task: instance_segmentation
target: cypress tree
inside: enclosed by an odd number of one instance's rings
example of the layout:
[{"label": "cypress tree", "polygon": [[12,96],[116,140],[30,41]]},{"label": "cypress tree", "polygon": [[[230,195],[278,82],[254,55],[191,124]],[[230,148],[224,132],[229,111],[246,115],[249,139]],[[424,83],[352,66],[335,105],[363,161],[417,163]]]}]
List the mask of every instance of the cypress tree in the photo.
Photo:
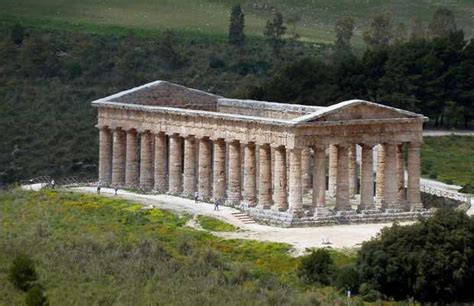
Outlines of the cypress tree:
[{"label": "cypress tree", "polygon": [[229,43],[236,45],[243,45],[245,40],[244,29],[245,23],[244,18],[244,14],[239,3],[232,8],[231,13],[229,27]]}]

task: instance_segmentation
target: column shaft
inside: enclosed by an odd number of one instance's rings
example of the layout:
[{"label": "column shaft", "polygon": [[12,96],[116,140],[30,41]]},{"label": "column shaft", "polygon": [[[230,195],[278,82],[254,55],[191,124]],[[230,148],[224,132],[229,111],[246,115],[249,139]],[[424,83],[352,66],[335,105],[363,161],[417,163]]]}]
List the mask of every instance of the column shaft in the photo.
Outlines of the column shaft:
[{"label": "column shaft", "polygon": [[199,174],[198,185],[198,190],[201,197],[205,200],[209,200],[211,197],[211,172],[212,152],[211,143],[208,138],[201,138],[199,142],[199,161],[198,170]]},{"label": "column shaft", "polygon": [[385,189],[384,185],[385,183],[385,175],[386,169],[385,165],[386,157],[386,144],[379,144],[377,147],[377,158],[376,179],[376,198],[378,202],[381,202],[384,197],[384,193]]},{"label": "column shaft", "polygon": [[360,201],[359,210],[369,210],[375,208],[374,203],[374,185],[373,162],[373,146],[364,144],[362,147],[361,182]]},{"label": "column shaft", "polygon": [[338,158],[338,149],[337,145],[330,145],[329,150],[329,167],[328,190],[329,196],[334,197],[336,196],[336,185]]},{"label": "column shaft", "polygon": [[184,139],[184,195],[189,196],[187,197],[192,197],[196,191],[196,183],[195,185],[196,177],[196,149],[195,140],[194,136],[189,136]]},{"label": "column shaft", "polygon": [[113,150],[112,173],[112,185],[117,186],[123,186],[125,182],[125,171],[126,139],[124,131],[120,129],[115,129],[113,133]]},{"label": "column shaft", "polygon": [[103,127],[100,128],[99,141],[99,180],[100,184],[107,185],[111,184],[112,156],[112,132],[107,128]]},{"label": "column shaft", "polygon": [[307,147],[303,149],[302,150],[301,156],[302,178],[302,183],[303,193],[306,193],[310,191],[312,187],[311,176],[311,154],[310,149],[311,148]]},{"label": "column shaft", "polygon": [[290,149],[290,177],[289,200],[289,211],[294,213],[298,213],[302,211],[302,184],[301,161],[301,149]]},{"label": "column shaft", "polygon": [[125,182],[126,186],[131,187],[137,187],[139,183],[138,171],[137,140],[137,132],[134,130],[128,130],[126,137],[126,165]]},{"label": "column shaft", "polygon": [[382,203],[382,209],[400,209],[397,199],[397,185],[396,162],[396,144],[386,144],[386,148],[384,186],[384,197]]},{"label": "column shaft", "polygon": [[255,144],[250,143],[245,146],[244,155],[244,190],[245,200],[249,206],[255,206],[257,201],[256,190],[256,149]]},{"label": "column shaft", "polygon": [[288,210],[287,191],[287,175],[286,166],[287,168],[286,161],[286,151],[285,147],[279,147],[275,149],[275,164],[274,169],[275,167],[274,177],[275,181],[274,188],[274,201],[273,210],[284,211]]},{"label": "column shaft", "polygon": [[140,186],[146,190],[153,189],[153,171],[154,167],[153,162],[152,134],[149,132],[145,132],[141,134],[140,162]]},{"label": "column shaft", "polygon": [[326,183],[325,152],[325,148],[319,147],[314,147],[314,159],[315,163],[314,167],[313,184],[313,207],[326,207],[325,199]]},{"label": "column shaft", "polygon": [[349,146],[349,188],[350,198],[355,198],[355,196],[358,192],[357,187],[357,156],[356,145],[354,144]]},{"label": "column shaft", "polygon": [[161,133],[155,134],[155,163],[154,180],[155,186],[154,184],[154,189],[162,193],[167,192],[167,180],[168,182],[167,173],[167,165],[168,161],[167,154],[167,147],[166,136],[163,132],[159,132]]},{"label": "column shaft", "polygon": [[229,171],[228,194],[228,201],[233,205],[239,204],[241,200],[241,158],[240,151],[241,153],[240,144],[238,141],[233,141],[229,143]]},{"label": "column shaft", "polygon": [[410,142],[408,145],[408,159],[407,163],[408,177],[408,183],[407,194],[408,204],[411,210],[417,210],[423,208],[420,195],[420,155],[421,143],[416,143]]},{"label": "column shaft", "polygon": [[406,205],[405,179],[405,166],[403,152],[403,144],[399,144],[396,148],[396,158],[397,180],[397,199],[399,204],[405,208],[407,208]]},{"label": "column shaft", "polygon": [[213,195],[214,201],[221,200],[225,200],[225,193],[226,173],[225,169],[226,147],[226,143],[221,139],[217,139],[219,140],[214,141],[214,158],[213,189]]},{"label": "column shaft", "polygon": [[182,139],[178,134],[174,134],[169,137],[170,144],[169,145],[169,192],[173,194],[181,194],[183,190],[182,179]]},{"label": "column shaft", "polygon": [[349,193],[349,175],[348,166],[349,162],[348,157],[348,147],[340,145],[339,144],[338,149],[337,173],[336,194],[336,211],[344,211],[351,210],[350,200]]},{"label": "column shaft", "polygon": [[270,208],[272,203],[272,187],[271,164],[271,149],[269,145],[260,145],[259,148],[259,191],[258,189],[259,195],[258,206],[265,209]]}]

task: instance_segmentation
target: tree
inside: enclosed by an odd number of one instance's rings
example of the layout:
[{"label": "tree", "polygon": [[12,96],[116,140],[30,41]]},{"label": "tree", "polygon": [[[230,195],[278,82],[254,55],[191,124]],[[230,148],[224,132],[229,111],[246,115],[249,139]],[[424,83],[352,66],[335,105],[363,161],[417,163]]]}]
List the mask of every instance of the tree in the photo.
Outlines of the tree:
[{"label": "tree", "polygon": [[158,54],[164,63],[164,66],[171,70],[174,69],[178,69],[183,66],[185,61],[175,48],[176,41],[174,33],[170,30],[166,30],[163,34],[159,43],[158,48]]},{"label": "tree", "polygon": [[391,42],[393,37],[392,28],[392,20],[390,16],[386,14],[380,14],[373,18],[370,25],[370,29],[364,32],[363,38],[369,48],[374,49],[381,49],[385,48],[389,46]]},{"label": "tree", "polygon": [[12,264],[9,270],[8,277],[9,281],[19,290],[26,291],[32,287],[34,283],[37,279],[37,275],[35,269],[33,261],[28,257],[24,255],[19,255],[14,259]]},{"label": "tree", "polygon": [[426,30],[424,25],[422,21],[419,17],[413,17],[411,20],[411,26],[410,41],[414,41],[424,39],[426,38]]},{"label": "tree", "polygon": [[336,58],[344,57],[343,56],[351,53],[351,39],[353,35],[354,27],[354,21],[352,17],[345,17],[337,20],[335,27],[336,35],[335,50]]},{"label": "tree", "polygon": [[244,28],[245,24],[244,15],[240,4],[239,4],[232,7],[229,26],[229,43],[236,45],[243,45],[245,39]]},{"label": "tree", "polygon": [[458,301],[470,300],[474,298],[474,247],[474,218],[467,216],[465,212],[440,208],[431,218],[423,219],[413,225],[401,226],[396,224],[389,228],[383,229],[381,235],[370,241],[364,242],[358,255],[357,264],[361,283],[364,283],[366,287],[376,290],[387,296],[398,300],[412,297],[422,302],[436,302],[442,304]]},{"label": "tree", "polygon": [[407,42],[408,38],[408,34],[407,29],[404,23],[400,23],[395,27],[393,35],[393,41],[395,45],[399,45],[404,43]]},{"label": "tree", "polygon": [[456,31],[457,27],[454,15],[452,11],[446,8],[438,8],[434,14],[433,19],[429,26],[430,35],[434,38],[447,37],[452,33]]},{"label": "tree", "polygon": [[286,33],[287,28],[284,26],[284,22],[282,14],[280,12],[276,11],[273,16],[272,20],[267,20],[264,32],[264,36],[269,40],[272,46],[274,54],[279,54],[281,48],[283,44],[282,36]]},{"label": "tree", "polygon": [[310,255],[303,257],[303,258],[298,269],[298,273],[300,277],[304,280],[308,282],[315,283],[325,286],[331,284],[331,279],[335,272],[336,267],[332,259],[330,254],[328,250],[322,249],[318,249],[317,251],[313,251]]},{"label": "tree", "polygon": [[13,25],[13,26],[11,29],[11,40],[18,46],[20,46],[22,43],[25,35],[24,33],[24,29],[22,25],[17,23],[18,24]]}]

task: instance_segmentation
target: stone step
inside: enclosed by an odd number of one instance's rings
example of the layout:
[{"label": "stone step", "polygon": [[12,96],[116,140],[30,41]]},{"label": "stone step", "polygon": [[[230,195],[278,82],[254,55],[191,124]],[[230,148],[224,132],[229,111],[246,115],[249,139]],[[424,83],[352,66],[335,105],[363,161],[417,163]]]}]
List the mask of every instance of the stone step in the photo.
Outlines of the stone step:
[{"label": "stone step", "polygon": [[234,216],[242,222],[242,223],[247,224],[252,224],[256,222],[246,214],[244,213],[232,213],[233,217]]}]

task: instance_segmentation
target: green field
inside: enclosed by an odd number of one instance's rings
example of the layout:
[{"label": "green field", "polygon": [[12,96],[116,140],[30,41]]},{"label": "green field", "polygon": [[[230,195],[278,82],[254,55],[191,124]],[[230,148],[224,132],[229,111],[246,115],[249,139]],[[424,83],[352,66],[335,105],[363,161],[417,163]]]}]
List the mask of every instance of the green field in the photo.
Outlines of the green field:
[{"label": "green field", "polygon": [[[20,254],[25,254],[34,261],[38,275],[38,281],[44,289],[50,305],[156,305],[273,305],[315,305],[342,304],[346,299],[332,287],[319,287],[301,284],[295,272],[300,259],[292,257],[288,254],[290,247],[285,244],[238,240],[226,240],[183,226],[191,216],[185,215],[180,216],[161,210],[141,210],[141,205],[122,200],[64,192],[45,191],[37,192],[25,192],[14,190],[0,194],[0,305],[22,305],[26,294],[14,288],[8,279],[8,271],[14,259]],[[336,264],[341,265],[354,261],[354,255],[332,252]],[[353,302],[357,304],[361,301],[356,297]]]},{"label": "green field", "polygon": [[467,184],[474,185],[474,137],[470,136],[445,136],[441,137],[425,137],[422,153],[422,175],[427,178],[435,179],[444,182],[463,186]]},{"label": "green field", "polygon": [[[89,31],[123,31],[123,29],[131,29],[148,33],[158,32],[168,29],[191,34],[226,36],[228,27],[229,11],[235,0],[141,0],[130,1],[122,0],[44,0],[40,1],[28,0],[0,0],[0,19],[11,22],[20,21],[25,24],[38,25],[47,27],[81,29]],[[468,36],[473,36],[474,26],[472,15],[474,11],[474,2],[469,0],[444,0],[438,1],[422,0],[418,1],[400,0],[389,1],[379,0],[263,0],[259,1],[241,0],[246,16],[246,31],[248,35],[261,36],[266,21],[274,9],[278,9],[286,17],[300,16],[300,20],[293,27],[301,36],[303,40],[323,42],[334,42],[334,22],[341,16],[354,16],[357,25],[355,43],[361,45],[361,33],[367,28],[371,16],[384,12],[390,13],[396,22],[404,22],[409,25],[411,18],[417,16],[427,24],[431,19],[434,11],[440,6],[448,7],[454,11],[459,26],[463,28]]]}]

